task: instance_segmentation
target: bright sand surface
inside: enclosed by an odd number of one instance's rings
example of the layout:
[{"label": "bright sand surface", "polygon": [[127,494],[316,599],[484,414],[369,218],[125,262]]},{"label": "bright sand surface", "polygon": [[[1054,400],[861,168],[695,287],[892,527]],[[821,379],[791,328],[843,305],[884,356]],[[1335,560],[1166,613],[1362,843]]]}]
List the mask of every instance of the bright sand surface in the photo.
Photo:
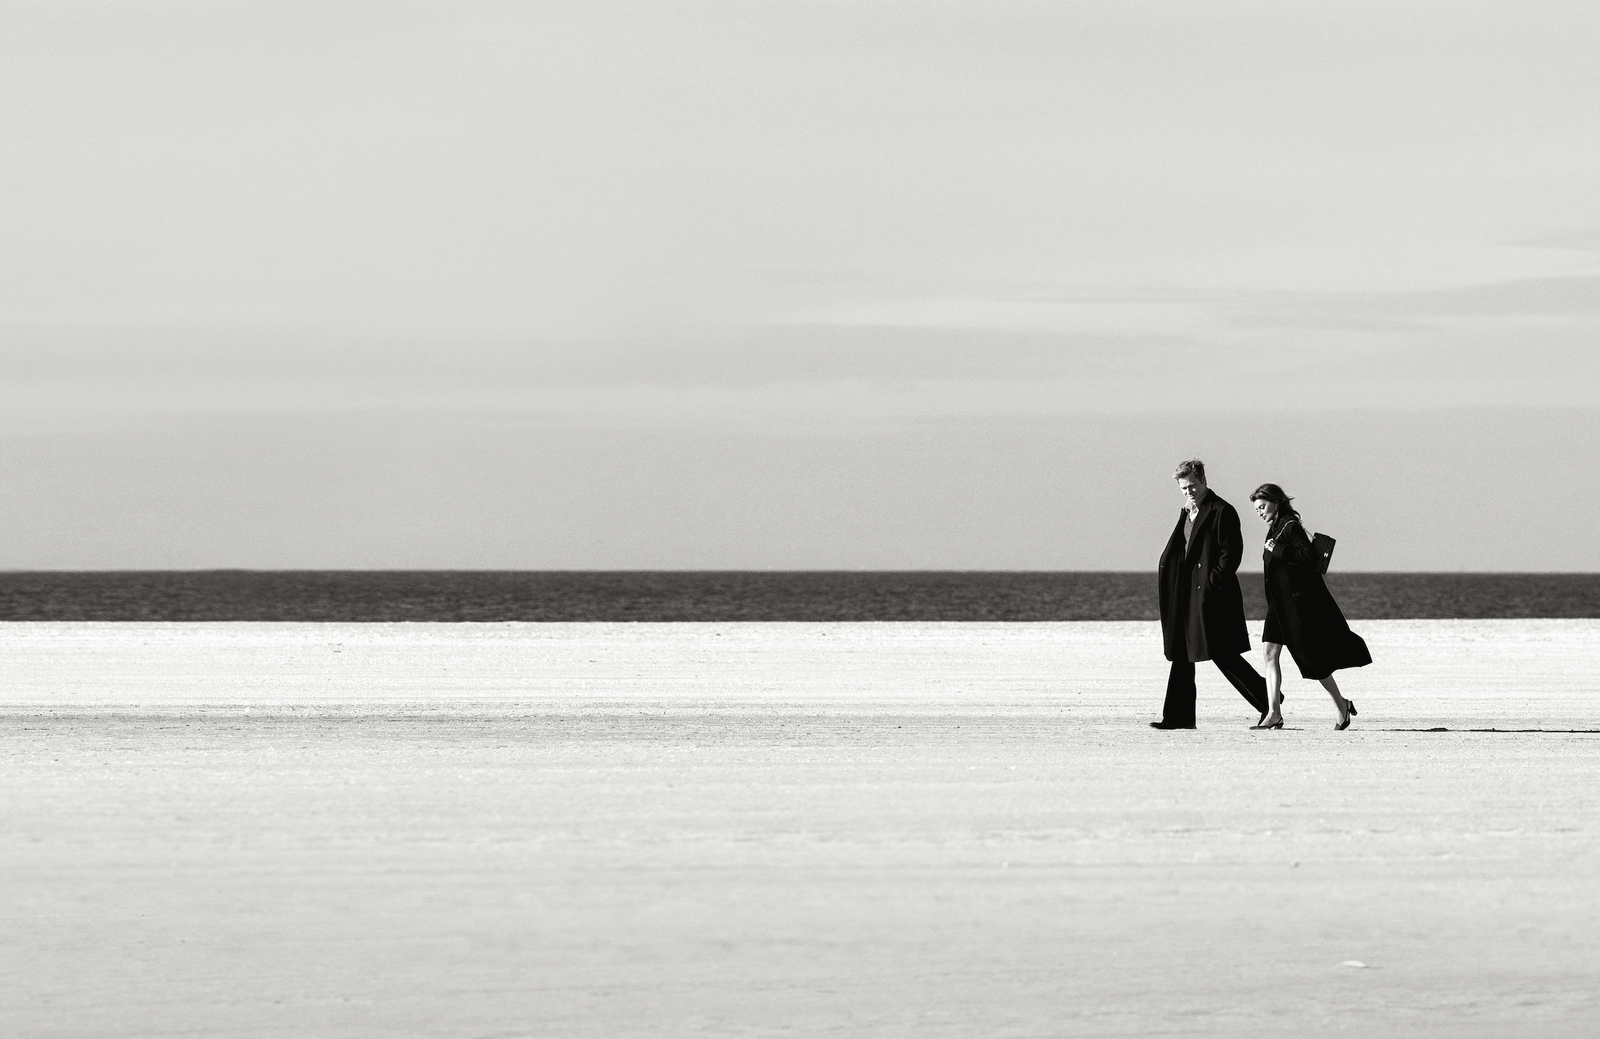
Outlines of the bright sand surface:
[{"label": "bright sand surface", "polygon": [[1201,665],[1199,731],[1154,733],[1166,673],[1155,625],[1142,623],[525,625],[0,624],[0,1036],[388,1036],[461,1037],[829,1036],[1018,1037],[1132,1035],[1595,1036],[1600,1011],[1600,621],[1357,622],[1379,662],[1343,678],[1361,713],[1347,733],[1318,685],[1289,677],[1286,731],[1249,732],[1254,714],[1209,665]]}]

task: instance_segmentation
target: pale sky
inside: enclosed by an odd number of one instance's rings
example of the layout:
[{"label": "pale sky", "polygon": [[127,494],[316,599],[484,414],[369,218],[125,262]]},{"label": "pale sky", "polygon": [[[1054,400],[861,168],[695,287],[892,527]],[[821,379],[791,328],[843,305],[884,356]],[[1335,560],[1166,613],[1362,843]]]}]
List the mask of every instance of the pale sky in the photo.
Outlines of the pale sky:
[{"label": "pale sky", "polygon": [[1351,570],[1600,570],[1600,10],[1591,2],[834,2],[316,2],[0,0],[0,568],[290,567],[1152,569],[1178,508],[1171,466],[1197,453],[1244,516],[1250,557],[1261,533],[1245,499],[1259,481],[1281,482]]}]

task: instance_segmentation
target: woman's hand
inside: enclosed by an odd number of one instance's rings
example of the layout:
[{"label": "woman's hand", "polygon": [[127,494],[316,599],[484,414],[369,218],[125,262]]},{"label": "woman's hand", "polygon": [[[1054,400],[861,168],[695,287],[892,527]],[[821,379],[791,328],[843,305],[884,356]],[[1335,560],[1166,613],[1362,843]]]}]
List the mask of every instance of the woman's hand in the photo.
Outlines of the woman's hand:
[{"label": "woman's hand", "polygon": [[1265,551],[1271,552],[1275,550],[1275,539],[1267,539],[1264,544]]}]

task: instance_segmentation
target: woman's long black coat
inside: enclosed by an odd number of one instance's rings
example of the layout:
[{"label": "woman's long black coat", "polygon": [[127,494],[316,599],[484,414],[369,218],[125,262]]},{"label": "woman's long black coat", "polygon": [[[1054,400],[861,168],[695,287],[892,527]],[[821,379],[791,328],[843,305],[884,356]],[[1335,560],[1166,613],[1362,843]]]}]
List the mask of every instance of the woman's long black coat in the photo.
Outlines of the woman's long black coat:
[{"label": "woman's long black coat", "polygon": [[1305,679],[1320,680],[1336,670],[1367,665],[1373,661],[1364,640],[1350,630],[1346,620],[1326,586],[1320,571],[1320,558],[1301,524],[1296,520],[1275,523],[1267,539],[1273,541],[1273,550],[1264,553],[1264,579],[1269,621],[1264,638],[1275,628]]},{"label": "woman's long black coat", "polygon": [[1160,604],[1166,659],[1199,661],[1245,653],[1251,648],[1237,576],[1244,546],[1237,510],[1210,490],[1197,511],[1194,531],[1186,547],[1184,535],[1185,512],[1180,510],[1178,521],[1159,563]]}]

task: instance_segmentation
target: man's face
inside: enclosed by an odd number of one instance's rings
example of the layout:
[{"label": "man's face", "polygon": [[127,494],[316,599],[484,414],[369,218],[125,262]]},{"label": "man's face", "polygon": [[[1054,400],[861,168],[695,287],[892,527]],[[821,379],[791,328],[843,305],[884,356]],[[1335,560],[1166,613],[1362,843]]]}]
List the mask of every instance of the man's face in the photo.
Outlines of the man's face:
[{"label": "man's face", "polygon": [[1205,483],[1193,475],[1184,475],[1177,479],[1178,488],[1184,500],[1185,507],[1191,511],[1195,509],[1200,501],[1205,497],[1207,490]]}]

